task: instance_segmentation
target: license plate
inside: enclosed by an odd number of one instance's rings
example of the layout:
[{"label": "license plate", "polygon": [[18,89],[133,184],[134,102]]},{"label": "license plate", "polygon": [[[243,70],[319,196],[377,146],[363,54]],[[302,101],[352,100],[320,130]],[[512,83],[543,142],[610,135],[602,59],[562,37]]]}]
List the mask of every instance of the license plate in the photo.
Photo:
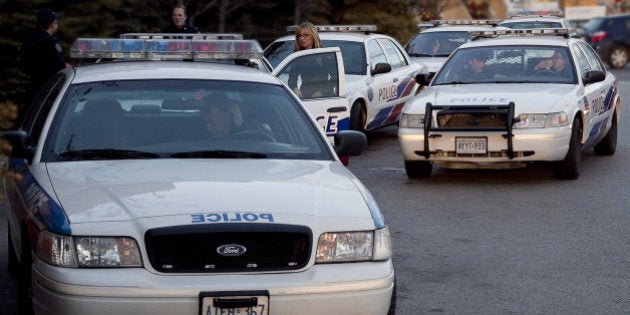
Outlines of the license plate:
[{"label": "license plate", "polygon": [[487,154],[487,138],[463,138],[459,137],[455,139],[456,145],[456,154]]},{"label": "license plate", "polygon": [[256,296],[210,296],[202,297],[201,315],[268,315],[269,296],[263,295],[258,295]]}]

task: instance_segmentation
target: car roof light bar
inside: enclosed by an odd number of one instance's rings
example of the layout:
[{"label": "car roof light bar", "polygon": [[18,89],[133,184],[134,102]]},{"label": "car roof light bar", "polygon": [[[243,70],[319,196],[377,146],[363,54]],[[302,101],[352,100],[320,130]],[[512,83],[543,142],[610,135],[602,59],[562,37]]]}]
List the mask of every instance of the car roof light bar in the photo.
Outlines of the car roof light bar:
[{"label": "car roof light bar", "polygon": [[432,20],[428,22],[434,25],[434,26],[443,25],[493,25],[495,26],[502,22],[501,21],[501,20],[495,19],[493,19],[489,20]]},{"label": "car roof light bar", "polygon": [[488,37],[494,37],[502,35],[527,36],[534,35],[566,36],[570,34],[570,29],[545,29],[541,28],[539,29],[521,29],[499,30],[475,31],[468,32],[473,38]]},{"label": "car roof light bar", "polygon": [[195,60],[202,61],[210,59],[263,59],[263,51],[259,43],[255,40],[228,40],[206,39],[125,39],[107,38],[103,39],[91,38],[78,38],[71,47],[71,57],[89,59],[109,59],[138,60],[142,59],[159,60]]},{"label": "car roof light bar", "polygon": [[563,15],[563,12],[560,10],[520,10],[518,11],[512,11],[508,13],[509,18],[535,17],[541,17],[545,16],[558,17]]},{"label": "car roof light bar", "polygon": [[243,34],[231,33],[192,33],[194,34],[186,33],[125,33],[119,35],[119,38],[124,39],[189,39],[193,40],[198,39],[216,39],[214,40],[222,39],[243,40]]},{"label": "car roof light bar", "polygon": [[[374,32],[378,29],[376,25],[316,25],[317,30],[320,32]],[[296,31],[299,25],[293,25],[291,26],[287,26],[287,31],[292,32]]]}]

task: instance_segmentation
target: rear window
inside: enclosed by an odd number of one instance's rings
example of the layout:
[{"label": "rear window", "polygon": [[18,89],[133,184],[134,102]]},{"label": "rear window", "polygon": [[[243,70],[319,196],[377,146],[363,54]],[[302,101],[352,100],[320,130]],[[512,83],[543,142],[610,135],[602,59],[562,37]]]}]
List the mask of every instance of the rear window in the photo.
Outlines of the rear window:
[{"label": "rear window", "polygon": [[603,24],[604,24],[605,20],[604,18],[596,18],[592,19],[583,26],[584,27],[582,28],[588,32],[590,32],[601,29]]}]

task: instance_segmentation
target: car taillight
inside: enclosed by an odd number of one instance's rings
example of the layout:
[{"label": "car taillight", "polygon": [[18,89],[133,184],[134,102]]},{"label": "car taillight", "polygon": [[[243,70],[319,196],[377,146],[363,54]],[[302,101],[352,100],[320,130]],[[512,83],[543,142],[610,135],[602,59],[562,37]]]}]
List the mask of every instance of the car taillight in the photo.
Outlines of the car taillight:
[{"label": "car taillight", "polygon": [[596,43],[600,41],[604,40],[607,34],[605,31],[597,31],[591,35],[591,43]]}]

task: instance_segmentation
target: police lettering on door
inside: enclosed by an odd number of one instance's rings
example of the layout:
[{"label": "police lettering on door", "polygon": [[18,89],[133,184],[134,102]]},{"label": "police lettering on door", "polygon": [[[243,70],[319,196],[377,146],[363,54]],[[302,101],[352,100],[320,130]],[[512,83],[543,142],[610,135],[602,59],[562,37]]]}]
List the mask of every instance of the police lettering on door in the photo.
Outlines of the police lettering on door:
[{"label": "police lettering on door", "polygon": [[323,127],[325,132],[327,136],[333,136],[337,133],[338,129],[339,114],[328,114],[326,115],[321,115],[316,117],[316,121]]}]

